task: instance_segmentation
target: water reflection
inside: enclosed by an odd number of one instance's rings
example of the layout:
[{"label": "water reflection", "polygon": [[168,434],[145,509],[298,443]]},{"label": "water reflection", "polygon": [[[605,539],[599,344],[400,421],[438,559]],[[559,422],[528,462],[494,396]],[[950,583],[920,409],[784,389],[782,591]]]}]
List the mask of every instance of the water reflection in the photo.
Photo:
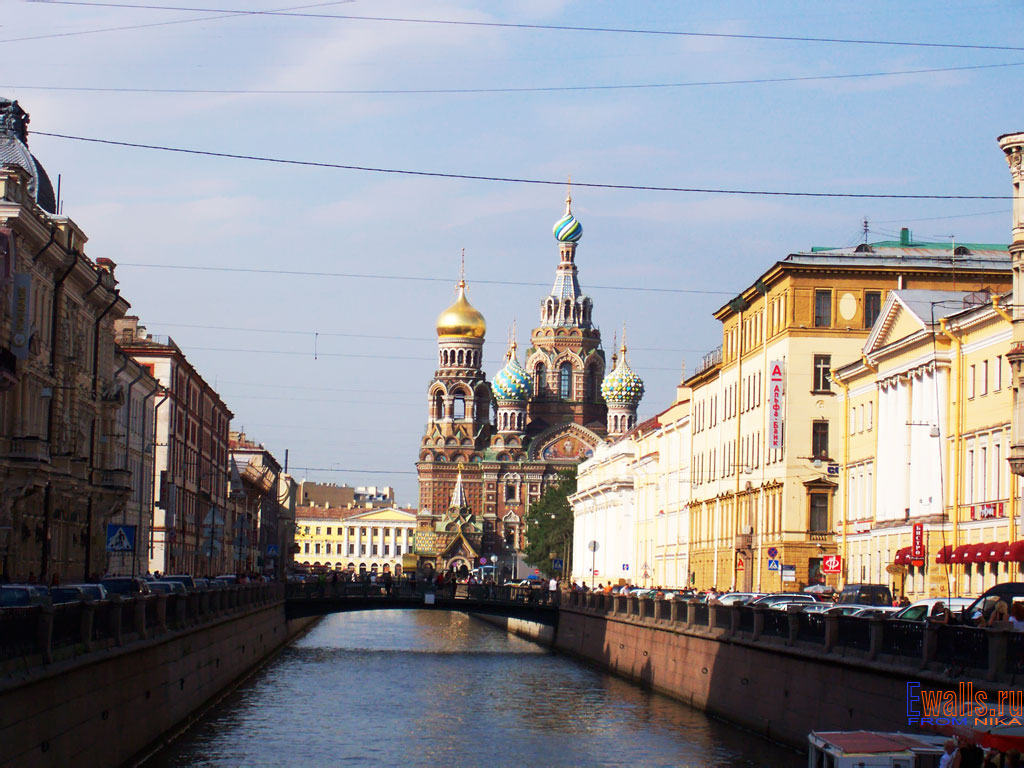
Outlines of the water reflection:
[{"label": "water reflection", "polygon": [[334,614],[286,651],[147,766],[310,766],[356,764],[539,766],[582,765],[800,766],[799,755],[709,718],[678,703],[589,668],[461,614],[438,611],[395,611]]}]

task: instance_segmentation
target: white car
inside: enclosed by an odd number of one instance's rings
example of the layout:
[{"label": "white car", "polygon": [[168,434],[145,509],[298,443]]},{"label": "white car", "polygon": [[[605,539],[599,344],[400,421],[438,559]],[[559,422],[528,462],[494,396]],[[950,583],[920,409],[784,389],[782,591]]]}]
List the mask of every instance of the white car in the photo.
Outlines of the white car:
[{"label": "white car", "polygon": [[760,597],[762,593],[756,593],[736,592],[719,595],[717,599],[719,604],[723,605],[740,604],[746,604]]},{"label": "white car", "polygon": [[930,598],[917,601],[912,604],[901,609],[891,617],[896,620],[911,621],[926,621],[937,603],[943,603],[953,614],[957,614],[972,603],[972,598],[953,597],[955,598]]}]

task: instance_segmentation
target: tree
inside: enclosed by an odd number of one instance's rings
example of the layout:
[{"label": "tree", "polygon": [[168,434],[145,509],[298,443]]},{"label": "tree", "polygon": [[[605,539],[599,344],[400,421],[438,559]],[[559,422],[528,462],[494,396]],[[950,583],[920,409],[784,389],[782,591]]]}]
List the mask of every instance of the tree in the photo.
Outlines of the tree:
[{"label": "tree", "polygon": [[[568,499],[577,489],[576,469],[560,471],[558,480],[547,488],[536,503],[532,505],[526,518],[526,547],[524,553],[527,561],[547,576],[568,576],[569,563],[566,554],[571,553],[573,530],[573,514]],[[563,558],[563,570],[553,570],[553,558]]]}]

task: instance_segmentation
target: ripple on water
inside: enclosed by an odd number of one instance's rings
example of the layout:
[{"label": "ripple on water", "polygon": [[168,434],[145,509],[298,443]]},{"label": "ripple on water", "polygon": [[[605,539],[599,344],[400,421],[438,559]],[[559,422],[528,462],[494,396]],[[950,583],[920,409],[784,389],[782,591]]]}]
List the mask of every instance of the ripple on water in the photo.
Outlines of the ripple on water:
[{"label": "ripple on water", "polygon": [[438,611],[395,611],[334,614],[281,654],[186,733],[147,763],[147,768],[170,766],[317,766],[379,764],[468,766],[509,766],[590,765],[801,766],[800,756],[758,737],[709,718],[681,704],[585,666],[461,614]]}]

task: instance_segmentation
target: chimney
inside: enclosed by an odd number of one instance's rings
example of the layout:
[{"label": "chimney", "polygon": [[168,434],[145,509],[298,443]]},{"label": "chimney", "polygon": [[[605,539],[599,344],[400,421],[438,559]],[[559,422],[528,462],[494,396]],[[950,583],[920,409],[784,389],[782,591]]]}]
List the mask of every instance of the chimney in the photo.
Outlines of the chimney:
[{"label": "chimney", "polygon": [[908,227],[902,227],[900,231],[900,245],[905,247],[910,245],[912,241],[912,234]]}]

